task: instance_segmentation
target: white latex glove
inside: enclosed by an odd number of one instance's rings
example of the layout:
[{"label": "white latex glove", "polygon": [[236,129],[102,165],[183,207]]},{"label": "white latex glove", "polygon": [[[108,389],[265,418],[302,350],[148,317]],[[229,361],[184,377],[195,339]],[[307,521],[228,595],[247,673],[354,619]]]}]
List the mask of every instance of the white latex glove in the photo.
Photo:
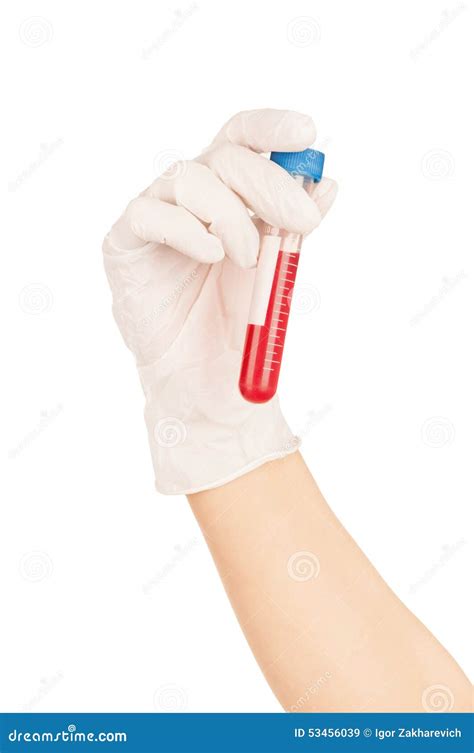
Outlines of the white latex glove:
[{"label": "white latex glove", "polygon": [[223,484],[267,461],[294,451],[299,444],[282,417],[277,397],[260,406],[245,401],[239,393],[238,379],[259,245],[258,223],[252,220],[248,208],[267,223],[296,233],[308,233],[317,226],[335,198],[336,184],[327,178],[316,184],[311,198],[286,171],[258,153],[272,151],[300,151],[314,143],[316,129],[310,117],[293,112],[268,109],[238,113],[224,126],[207,150],[195,160],[178,162],[131,203],[105,239],[103,247],[105,267],[113,295],[113,312],[125,342],[135,355],[146,400],[145,414],[158,491],[166,494],[191,493]]}]

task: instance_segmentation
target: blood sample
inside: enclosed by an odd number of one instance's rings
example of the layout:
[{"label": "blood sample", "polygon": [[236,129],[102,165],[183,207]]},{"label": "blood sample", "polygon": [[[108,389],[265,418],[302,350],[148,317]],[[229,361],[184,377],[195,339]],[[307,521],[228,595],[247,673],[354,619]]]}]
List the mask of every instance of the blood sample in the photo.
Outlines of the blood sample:
[{"label": "blood sample", "polygon": [[[292,298],[302,241],[302,236],[266,225],[261,243],[243,354],[239,383],[240,392],[245,399],[254,403],[265,403],[274,396],[277,389]],[[311,149],[299,152],[272,152],[270,159],[289,172],[305,190],[309,190],[315,182],[321,180],[325,154]]]}]

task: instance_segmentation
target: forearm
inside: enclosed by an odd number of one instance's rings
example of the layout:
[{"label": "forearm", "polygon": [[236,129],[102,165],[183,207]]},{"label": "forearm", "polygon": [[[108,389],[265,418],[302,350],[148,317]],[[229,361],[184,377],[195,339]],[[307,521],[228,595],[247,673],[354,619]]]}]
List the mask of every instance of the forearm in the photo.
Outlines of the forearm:
[{"label": "forearm", "polygon": [[233,607],[254,654],[276,696],[287,710],[298,711],[398,710],[411,711],[428,710],[433,686],[443,686],[449,710],[469,709],[470,684],[456,663],[430,633],[395,596],[328,507],[300,454],[295,454],[267,464],[224,486],[189,496],[190,504],[205,536]]}]

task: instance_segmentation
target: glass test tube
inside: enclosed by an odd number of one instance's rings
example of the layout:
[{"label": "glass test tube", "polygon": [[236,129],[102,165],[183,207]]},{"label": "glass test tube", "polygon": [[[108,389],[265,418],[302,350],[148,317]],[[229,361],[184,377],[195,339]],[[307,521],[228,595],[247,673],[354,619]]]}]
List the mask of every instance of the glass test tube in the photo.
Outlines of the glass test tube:
[{"label": "glass test tube", "polygon": [[[275,395],[278,383],[291,304],[302,241],[302,236],[265,225],[261,244],[243,354],[239,383],[240,392],[245,399],[254,403],[267,402]],[[324,154],[308,148],[302,152],[272,152],[271,159],[289,172],[305,190],[310,190],[315,182],[321,179],[324,160]]]}]

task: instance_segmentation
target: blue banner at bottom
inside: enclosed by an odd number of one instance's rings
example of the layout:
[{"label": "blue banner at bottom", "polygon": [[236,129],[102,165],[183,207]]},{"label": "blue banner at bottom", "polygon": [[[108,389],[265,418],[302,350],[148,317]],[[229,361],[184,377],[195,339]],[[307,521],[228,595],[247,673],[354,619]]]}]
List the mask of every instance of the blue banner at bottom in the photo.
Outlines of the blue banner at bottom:
[{"label": "blue banner at bottom", "polygon": [[90,749],[129,753],[272,753],[285,753],[289,751],[394,751],[474,751],[473,716],[465,713],[374,714],[339,713],[331,714],[302,713],[296,714],[193,714],[189,713],[175,714],[160,713],[152,714],[79,714],[0,713],[0,753],[8,753],[39,750],[45,753],[67,751],[71,753]]}]

